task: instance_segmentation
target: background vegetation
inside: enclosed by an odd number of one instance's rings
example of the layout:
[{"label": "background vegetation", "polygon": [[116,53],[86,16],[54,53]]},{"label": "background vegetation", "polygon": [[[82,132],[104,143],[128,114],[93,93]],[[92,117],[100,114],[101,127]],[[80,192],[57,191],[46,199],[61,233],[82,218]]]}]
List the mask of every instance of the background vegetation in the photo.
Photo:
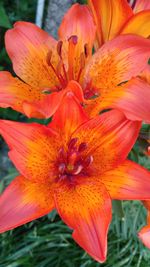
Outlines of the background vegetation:
[{"label": "background vegetation", "polygon": [[[150,266],[150,251],[141,244],[137,237],[137,232],[145,223],[146,212],[141,203],[137,201],[131,202],[124,201],[123,203],[115,201],[113,204],[113,220],[110,228],[108,240],[108,258],[105,264],[99,264],[94,261],[81,249],[74,242],[71,237],[71,232],[66,225],[63,224],[55,211],[35,221],[13,230],[0,235],[0,267],[99,267],[146,267]],[[0,1],[0,70],[8,70],[12,72],[12,68],[11,63],[6,53],[4,46],[4,34],[7,29],[10,28],[15,21],[22,20],[33,22],[35,21],[36,6],[37,0],[13,0]],[[1,163],[0,170],[0,192],[2,192],[6,185],[15,177],[17,173],[14,167],[12,166],[7,157],[7,149],[2,139],[0,139],[0,159]],[[147,157],[145,153],[147,146],[147,140],[150,129],[148,125],[143,125],[140,136],[129,157],[140,164],[150,169],[150,165]],[[0,108],[0,118],[14,120],[23,121],[28,120],[23,115],[16,112],[11,109],[4,109]]]}]

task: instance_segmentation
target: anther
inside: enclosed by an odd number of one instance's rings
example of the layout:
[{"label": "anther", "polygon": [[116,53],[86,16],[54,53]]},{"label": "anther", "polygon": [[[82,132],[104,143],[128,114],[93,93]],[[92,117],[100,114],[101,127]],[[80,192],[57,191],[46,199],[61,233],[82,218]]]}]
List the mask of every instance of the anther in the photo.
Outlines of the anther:
[{"label": "anther", "polygon": [[73,35],[68,38],[68,42],[70,42],[70,41],[75,45],[76,45],[78,41],[78,37],[75,35]]},{"label": "anther", "polygon": [[63,163],[61,163],[61,165],[60,163],[58,167],[59,173],[63,174],[66,168],[66,165]]},{"label": "anther", "polygon": [[91,155],[87,157],[84,161],[84,166],[87,167],[93,162],[93,155],[92,157]]},{"label": "anther", "polygon": [[69,150],[74,148],[74,147],[78,140],[78,138],[73,138],[69,141],[68,146],[68,148]]},{"label": "anther", "polygon": [[50,49],[48,53],[47,52],[46,61],[49,66],[51,64],[52,52]]},{"label": "anther", "polygon": [[82,171],[83,167],[82,165],[78,165],[74,170],[72,173],[75,175],[77,175]]},{"label": "anther", "polygon": [[65,159],[66,155],[66,154],[63,147],[61,147],[58,152],[58,155],[60,159]]},{"label": "anther", "polygon": [[60,41],[58,41],[57,46],[57,52],[61,59],[62,53],[62,47],[63,43],[60,39]]},{"label": "anther", "polygon": [[89,55],[89,49],[88,44],[85,44],[84,47],[84,52],[86,59]]},{"label": "anther", "polygon": [[83,152],[86,148],[87,150],[87,143],[84,142],[80,144],[78,150],[78,152]]}]

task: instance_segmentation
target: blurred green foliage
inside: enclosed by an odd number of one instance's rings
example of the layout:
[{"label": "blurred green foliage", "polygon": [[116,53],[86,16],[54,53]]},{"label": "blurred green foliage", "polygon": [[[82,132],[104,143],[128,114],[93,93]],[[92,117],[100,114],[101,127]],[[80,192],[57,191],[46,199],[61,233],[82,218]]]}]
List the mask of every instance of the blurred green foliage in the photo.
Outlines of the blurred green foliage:
[{"label": "blurred green foliage", "polygon": [[[150,262],[150,253],[140,242],[137,237],[137,232],[145,223],[145,219],[146,213],[140,202],[126,202],[115,201],[113,204],[113,211],[114,209],[113,220],[109,231],[108,252],[108,256],[106,264],[100,264],[95,262],[80,248],[74,242],[71,237],[71,230],[61,222],[59,217],[55,211],[48,215],[35,221],[13,230],[0,235],[0,267],[96,267],[100,266],[105,267],[148,267]],[[12,68],[11,63],[6,53],[4,46],[4,35],[6,30],[12,26],[15,21],[22,20],[33,22],[35,21],[35,15],[37,0],[6,0],[4,1],[0,1],[0,70],[8,70],[12,72]],[[129,158],[138,163],[150,169],[150,163],[147,156],[145,154],[148,145],[147,141],[150,136],[150,126],[143,124],[138,140],[131,152]],[[29,120],[24,116],[9,108],[5,109],[0,108],[0,118],[21,121],[34,121],[46,124],[47,120],[41,121],[34,119]],[[4,189],[17,174],[16,170],[12,167],[8,169],[8,175],[0,180],[0,193]],[[80,0],[79,3],[85,3],[85,0]],[[0,140],[0,146],[2,146],[2,140]]]}]

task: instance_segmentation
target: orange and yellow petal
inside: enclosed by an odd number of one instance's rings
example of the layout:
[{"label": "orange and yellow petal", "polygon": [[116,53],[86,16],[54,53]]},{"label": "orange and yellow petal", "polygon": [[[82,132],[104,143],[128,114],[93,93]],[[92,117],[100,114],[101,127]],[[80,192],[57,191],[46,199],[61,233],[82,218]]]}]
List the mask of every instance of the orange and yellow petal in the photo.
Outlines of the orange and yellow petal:
[{"label": "orange and yellow petal", "polygon": [[133,14],[133,12],[126,0],[110,0],[106,1],[102,0],[88,0],[88,3],[90,7],[94,17],[97,27],[97,35],[98,47],[102,46],[101,45],[117,36],[120,30],[125,23]]},{"label": "orange and yellow petal", "polygon": [[86,177],[80,179],[79,177],[76,186],[65,184],[61,184],[61,186],[55,193],[55,201],[58,212],[62,219],[69,227],[73,229],[73,237],[76,242],[92,257],[96,260],[100,262],[105,261],[107,252],[107,235],[108,229],[111,219],[111,203],[110,198],[103,184],[94,182],[95,178],[94,176],[89,179]]},{"label": "orange and yellow petal", "polygon": [[92,156],[93,158],[92,167],[97,174],[101,174],[108,170],[112,169],[123,162],[126,158],[131,149],[135,142],[138,136],[139,130],[141,126],[141,122],[134,122],[127,120],[123,113],[117,110],[113,110],[105,113],[90,120],[86,122],[73,133],[72,138],[78,138],[78,142],[79,144],[83,142],[87,143],[87,148],[84,156]]},{"label": "orange and yellow petal", "polygon": [[57,42],[45,32],[37,26],[31,23],[27,22],[18,22],[14,24],[14,28],[7,31],[5,37],[6,50],[9,56],[12,61],[14,70],[19,77],[24,81],[30,85],[34,87],[43,88],[41,89],[48,88],[55,88],[59,83],[58,79],[54,72],[47,63],[47,58],[48,52],[52,52],[51,61],[56,68],[58,61],[58,56],[56,48]]},{"label": "orange and yellow petal", "polygon": [[59,38],[63,41],[62,50],[62,58],[65,65],[66,70],[67,68],[67,73],[69,80],[73,79],[74,80],[82,82],[84,66],[91,56],[92,54],[92,49],[94,41],[96,29],[96,26],[94,22],[89,8],[85,5],[74,4],[68,11],[65,15],[63,19],[58,32],[59,34]]},{"label": "orange and yellow petal", "polygon": [[1,72],[0,73],[0,106],[6,108],[6,107],[10,107],[20,112],[25,114],[29,117],[33,117],[40,118],[45,117],[45,114],[44,114],[40,112],[40,108],[38,108],[39,104],[42,104],[43,101],[45,101],[46,96],[40,92],[39,88],[34,88],[24,83],[20,80],[18,78],[14,78],[9,72],[3,71]]},{"label": "orange and yellow petal", "polygon": [[67,40],[72,36],[77,36],[77,41],[78,47],[77,45],[77,50],[81,49],[80,51],[76,51],[78,55],[79,54],[84,51],[84,45],[88,45],[91,52],[92,52],[92,48],[94,41],[95,36],[96,26],[93,20],[93,18],[89,9],[86,5],[74,4],[68,11],[65,15],[63,19],[58,32],[59,34],[59,38],[63,40]]},{"label": "orange and yellow petal", "polygon": [[131,161],[127,160],[122,164],[118,166],[118,167],[103,174],[102,181],[105,186],[107,189],[112,199],[127,200],[142,200],[150,198],[150,172],[141,166]]},{"label": "orange and yellow petal", "polygon": [[[79,100],[73,92],[74,91],[69,91],[70,87],[68,87],[58,108],[52,119],[52,121],[49,125],[49,126],[59,132],[63,140],[64,140],[68,141],[72,133],[82,124],[86,121],[88,120],[88,118],[84,110],[79,101]],[[74,86],[79,86],[75,84]]]},{"label": "orange and yellow petal", "polygon": [[0,197],[0,233],[10,230],[31,221],[45,215],[51,211],[54,207],[54,202],[52,189],[50,183],[45,185],[32,182],[22,176],[17,176],[14,180],[5,190]]},{"label": "orange and yellow petal", "polygon": [[147,66],[142,72],[139,76],[141,78],[149,84],[150,84],[150,64],[147,64]]},{"label": "orange and yellow petal", "polygon": [[137,13],[144,10],[150,10],[150,1],[146,0],[136,0],[135,6],[134,6],[133,10],[136,14]]},{"label": "orange and yellow petal", "polygon": [[124,25],[119,34],[136,34],[144,37],[147,38],[150,36],[150,10],[144,10],[146,11],[142,11],[136,14],[128,20],[126,24]]},{"label": "orange and yellow petal", "polygon": [[58,150],[60,146],[61,142],[57,133],[53,130],[45,126],[33,123],[30,124],[14,122],[2,120],[0,122],[0,133],[3,137],[8,145],[10,149],[9,156],[12,161],[21,174],[27,178],[33,181],[39,181],[43,183],[48,180],[51,181],[53,180],[55,175],[54,170],[54,161],[57,157]]},{"label": "orange and yellow petal", "polygon": [[142,71],[146,68],[150,53],[150,40],[148,40],[139,36],[131,35],[123,35],[118,37],[107,43],[95,53],[86,68],[85,79],[85,88],[88,88],[89,84],[91,88],[96,88],[99,95],[102,96],[111,91],[118,85],[123,82],[127,81],[133,77],[138,75]]},{"label": "orange and yellow petal", "polygon": [[[77,102],[81,103],[85,102],[84,101],[83,91],[81,87],[77,82],[72,80],[73,81],[69,81],[67,85],[64,89],[57,92],[52,92],[49,94],[45,94],[43,100],[36,103],[36,107],[41,114],[43,114],[44,117],[48,118],[50,117],[56,112],[60,105],[64,97],[69,93],[73,95],[76,99]],[[61,113],[60,110],[59,112]],[[43,93],[44,95],[44,92]]]},{"label": "orange and yellow petal", "polygon": [[107,94],[103,97],[97,99],[95,105],[93,105],[90,111],[90,116],[94,116],[99,113],[99,111],[110,108],[116,108],[120,110],[125,114],[128,119],[135,121],[144,121],[148,123],[150,123],[150,85],[143,80],[138,78],[133,78],[128,82],[124,85],[119,86]]}]

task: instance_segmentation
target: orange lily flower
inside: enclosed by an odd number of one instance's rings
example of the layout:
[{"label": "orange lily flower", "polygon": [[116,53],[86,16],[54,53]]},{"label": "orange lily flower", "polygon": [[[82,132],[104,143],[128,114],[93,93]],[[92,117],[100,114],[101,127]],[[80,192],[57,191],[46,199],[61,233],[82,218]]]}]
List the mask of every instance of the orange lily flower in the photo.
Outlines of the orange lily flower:
[{"label": "orange lily flower", "polygon": [[46,126],[33,123],[29,124],[14,122],[3,120],[0,121],[0,132],[10,148],[9,157],[20,172],[20,176],[16,177],[3,193],[0,198],[0,231],[1,233],[14,228],[49,213],[52,209],[56,208],[61,218],[69,227],[73,229],[73,237],[75,241],[97,261],[102,262],[106,259],[107,247],[107,234],[111,218],[111,199],[139,199],[141,200],[150,198],[150,175],[148,171],[142,167],[126,159],[138,135],[141,123],[127,120],[122,112],[115,110],[108,112],[89,120],[81,107],[71,93],[68,93],[61,103],[50,124]]},{"label": "orange lily flower", "polygon": [[137,1],[133,11],[132,8],[126,0],[88,0],[88,4],[92,11],[95,22],[97,26],[97,31],[96,38],[97,42],[96,47],[99,47],[107,41],[112,39],[121,34],[136,34],[148,38],[150,35],[150,5],[147,0],[141,0]]},{"label": "orange lily flower", "polygon": [[[14,72],[22,79],[12,77],[9,72],[0,72],[0,106],[5,108],[9,106],[19,111],[24,113],[29,117],[49,117],[55,113],[63,98],[69,91],[73,91],[79,102],[83,102],[90,106],[86,110],[91,111],[96,102],[92,100],[86,101],[93,96],[101,96],[95,100],[99,103],[92,112],[90,116],[94,116],[101,110],[107,108],[115,108],[122,109],[125,114],[129,119],[150,121],[150,88],[142,81],[130,78],[137,76],[146,68],[150,53],[150,41],[138,36],[130,35],[120,36],[106,44],[101,48],[92,57],[92,48],[95,36],[95,32],[96,28],[91,14],[88,7],[85,5],[74,4],[66,14],[59,29],[59,35],[60,39],[58,42],[51,37],[45,32],[33,24],[25,22],[18,22],[14,25],[14,29],[8,30],[5,38],[7,51],[13,63]],[[128,80],[132,80],[124,86],[122,84]]]},{"label": "orange lily flower", "polygon": [[[83,102],[83,95],[81,87],[77,82],[81,83],[85,64],[89,59],[92,54],[92,48],[95,36],[96,27],[88,7],[84,5],[75,4],[70,10],[68,15],[64,19],[59,29],[59,41],[57,41],[50,36],[44,31],[32,23],[24,22],[18,22],[14,24],[14,28],[7,31],[5,36],[6,50],[13,64],[13,68],[15,72],[20,79],[12,77],[12,75],[8,72],[0,72],[0,107],[11,107],[16,110],[25,114],[29,117],[50,117],[56,110],[65,94],[69,91],[73,90],[80,102]],[[68,82],[74,79],[74,82]],[[88,32],[86,29],[88,26]]]}]

